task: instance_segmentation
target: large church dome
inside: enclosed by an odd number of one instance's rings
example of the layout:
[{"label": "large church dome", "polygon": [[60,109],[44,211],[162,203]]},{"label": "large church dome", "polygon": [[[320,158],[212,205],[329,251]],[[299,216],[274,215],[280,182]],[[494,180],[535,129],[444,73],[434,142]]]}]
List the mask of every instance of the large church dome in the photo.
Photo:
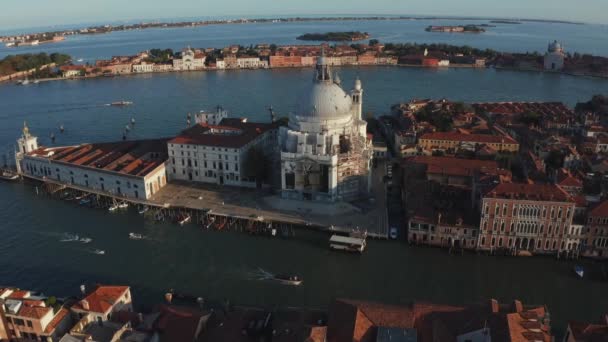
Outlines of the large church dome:
[{"label": "large church dome", "polygon": [[301,95],[297,108],[296,115],[300,118],[310,117],[319,120],[324,120],[339,119],[343,117],[347,117],[352,115],[352,99],[339,85],[331,81],[316,82]]}]

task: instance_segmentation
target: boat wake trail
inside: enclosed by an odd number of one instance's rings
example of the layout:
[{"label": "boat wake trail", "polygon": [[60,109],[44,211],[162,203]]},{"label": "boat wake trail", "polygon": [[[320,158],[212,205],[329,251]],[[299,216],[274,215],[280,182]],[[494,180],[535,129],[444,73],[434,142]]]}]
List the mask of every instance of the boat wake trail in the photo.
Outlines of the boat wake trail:
[{"label": "boat wake trail", "polygon": [[248,277],[249,279],[254,280],[270,280],[275,278],[274,274],[259,267],[257,269],[249,272]]},{"label": "boat wake trail", "polygon": [[87,244],[93,241],[93,239],[88,237],[81,237],[76,234],[66,233],[64,233],[59,241],[62,242],[79,242],[85,244]]}]

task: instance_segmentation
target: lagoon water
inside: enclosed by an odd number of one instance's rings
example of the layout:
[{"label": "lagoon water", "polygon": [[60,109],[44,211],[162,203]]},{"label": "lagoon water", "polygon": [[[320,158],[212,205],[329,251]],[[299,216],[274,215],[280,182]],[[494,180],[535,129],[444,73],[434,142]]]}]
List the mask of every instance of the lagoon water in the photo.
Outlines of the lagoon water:
[{"label": "lagoon water", "polygon": [[[470,254],[451,256],[442,250],[412,247],[400,242],[371,241],[368,252],[361,256],[332,253],[326,247],[326,235],[298,231],[296,239],[287,240],[253,237],[231,232],[207,232],[194,225],[183,227],[146,221],[135,213],[111,214],[39,196],[30,185],[0,183],[0,285],[13,285],[63,295],[77,293],[80,283],[124,283],[134,286],[136,303],[143,305],[160,301],[164,290],[171,287],[209,298],[228,298],[240,304],[325,306],[331,298],[338,296],[398,302],[406,302],[412,299],[453,303],[472,303],[484,301],[491,297],[506,301],[518,298],[527,303],[548,304],[556,330],[563,330],[566,319],[595,320],[608,308],[607,283],[588,279],[578,280],[573,275],[573,262],[542,258],[504,258]],[[267,109],[271,104],[281,116],[294,110],[298,95],[311,82],[312,74],[309,69],[177,73],[41,83],[27,86],[0,84],[0,153],[11,150],[25,120],[42,144],[49,145],[51,132],[57,136],[57,144],[118,140],[131,117],[137,120],[129,138],[172,136],[185,127],[187,113],[222,105],[234,115],[264,121],[269,119]],[[346,88],[359,76],[365,89],[364,110],[379,115],[387,113],[391,104],[415,98],[447,98],[460,101],[562,101],[572,106],[596,93],[608,93],[608,80],[550,74],[489,70],[456,69],[442,70],[390,67],[337,68]],[[293,33],[311,31],[310,23],[296,23],[294,32],[272,27],[249,30],[258,24],[197,28],[191,30],[215,30],[219,36],[192,34],[200,40],[190,42],[175,30],[136,31],[78,38],[84,40],[79,44],[69,41],[51,48],[73,47],[75,56],[94,58],[127,53],[154,46],[211,45],[221,46],[229,43],[292,42]],[[258,267],[273,272],[299,273],[305,280],[304,286],[293,288],[256,280]],[[410,36],[392,27],[385,30],[383,25],[419,25],[421,29],[429,23],[409,22],[379,22],[372,25],[405,39]],[[94,239],[90,244],[60,241],[66,232]],[[544,45],[548,35],[521,38],[522,46]],[[104,105],[122,99],[135,102],[133,106],[121,108]],[[128,232],[142,233],[150,239],[138,241],[128,239]],[[315,23],[317,31],[328,31],[335,23]],[[580,49],[608,49],[605,44],[588,44]],[[563,30],[587,30],[586,26],[569,25]],[[536,23],[505,27],[509,31]],[[106,255],[93,254],[94,249],[106,250]],[[457,43],[470,38],[451,36]],[[61,135],[57,128],[63,124],[67,130]],[[166,40],[159,39],[157,35],[170,35]],[[147,39],[134,39],[138,34]]]}]

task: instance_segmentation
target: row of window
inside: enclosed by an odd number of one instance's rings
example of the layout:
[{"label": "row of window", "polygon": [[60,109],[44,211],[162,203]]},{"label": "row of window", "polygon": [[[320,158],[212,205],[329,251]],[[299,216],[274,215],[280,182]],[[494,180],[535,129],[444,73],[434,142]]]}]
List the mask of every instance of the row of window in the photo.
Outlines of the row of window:
[{"label": "row of window", "polygon": [[[539,226],[537,222],[519,222],[518,221],[516,225],[515,222],[511,222],[510,227],[510,232],[514,232],[525,234],[543,234],[545,226],[542,224]],[[500,232],[505,232],[505,224],[504,220],[499,222],[497,219],[492,222],[492,230],[497,231],[500,225]],[[547,230],[547,234],[553,234],[553,226],[554,225],[550,224]],[[488,221],[484,221],[483,227],[482,231],[488,231]],[[557,223],[555,228],[555,234],[560,234],[560,230],[559,223]],[[567,225],[565,222],[562,227],[562,233],[566,233],[567,229]]]},{"label": "row of window", "polygon": [[[214,151],[222,151],[227,152],[229,151],[228,148],[214,147],[212,147],[208,149]],[[199,148],[198,147],[197,145],[183,145],[178,146],[183,149],[184,147],[185,146],[186,149],[190,149],[191,148],[195,150]],[[202,150],[207,150],[207,146],[200,146]],[[176,148],[176,144],[170,144],[170,147],[174,148],[175,146]],[[238,152],[238,149],[230,149],[234,152]]]},{"label": "row of window", "polygon": [[[502,247],[524,249],[535,249],[539,250],[543,248],[542,240],[537,240],[535,243],[534,239],[526,240],[528,239],[516,239],[514,242],[512,238],[509,238],[507,245],[502,244],[505,240],[501,237],[496,240],[496,237],[492,237],[490,243],[490,247]],[[575,250],[579,247],[577,243],[568,243],[567,246],[565,241],[561,242],[560,250]],[[545,240],[544,246],[544,250],[556,250],[558,242],[559,241],[555,240],[551,244],[551,240]],[[485,237],[481,237],[481,244],[483,247],[486,243]]]},{"label": "row of window", "polygon": [[[547,207],[538,205],[513,205],[512,209],[511,216],[517,216],[534,217],[539,218],[541,217],[548,218],[547,213]],[[508,216],[508,205],[503,203],[502,209],[500,203],[496,203],[494,207],[494,216]],[[554,206],[551,206],[550,211],[550,218],[555,218],[556,211]],[[558,207],[557,212],[557,218],[562,218],[563,210],[562,212],[562,207]],[[484,209],[484,213],[488,216],[490,208],[489,204],[485,204]],[[566,218],[570,218],[571,212],[570,208],[567,208],[566,213]]]},{"label": "row of window", "polygon": [[[206,160],[203,163],[203,168],[207,169],[209,164],[210,165],[212,166],[211,169],[216,170],[223,170],[230,171],[230,163],[226,162],[227,163],[213,161],[208,163]],[[188,167],[198,167],[198,161],[194,159],[194,163],[191,159],[184,160],[186,159],[181,159],[181,164],[184,168],[187,164]],[[234,163],[233,170],[234,171],[238,172],[239,170],[239,165],[238,163]],[[176,166],[175,158],[172,158],[172,164]]]},{"label": "row of window", "polygon": [[6,318],[9,323],[13,323],[16,326],[26,326],[30,328],[34,328],[33,327],[32,321],[20,319],[18,318],[12,318],[8,316]]}]

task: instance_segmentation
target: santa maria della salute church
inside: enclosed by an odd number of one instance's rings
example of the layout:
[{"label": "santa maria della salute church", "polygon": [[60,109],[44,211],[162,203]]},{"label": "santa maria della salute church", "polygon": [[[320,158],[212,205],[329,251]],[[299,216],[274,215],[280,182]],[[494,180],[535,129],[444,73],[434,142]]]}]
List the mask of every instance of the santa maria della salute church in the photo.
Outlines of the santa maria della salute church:
[{"label": "santa maria della salute church", "polygon": [[366,132],[367,123],[362,119],[362,109],[363,91],[361,81],[357,79],[353,89],[349,95],[342,89],[339,78],[333,75],[325,57],[318,58],[312,86],[300,97],[296,111],[290,115],[288,127],[281,127],[279,133],[282,197],[289,199],[323,201],[350,201],[369,194],[371,183],[372,143]]}]

